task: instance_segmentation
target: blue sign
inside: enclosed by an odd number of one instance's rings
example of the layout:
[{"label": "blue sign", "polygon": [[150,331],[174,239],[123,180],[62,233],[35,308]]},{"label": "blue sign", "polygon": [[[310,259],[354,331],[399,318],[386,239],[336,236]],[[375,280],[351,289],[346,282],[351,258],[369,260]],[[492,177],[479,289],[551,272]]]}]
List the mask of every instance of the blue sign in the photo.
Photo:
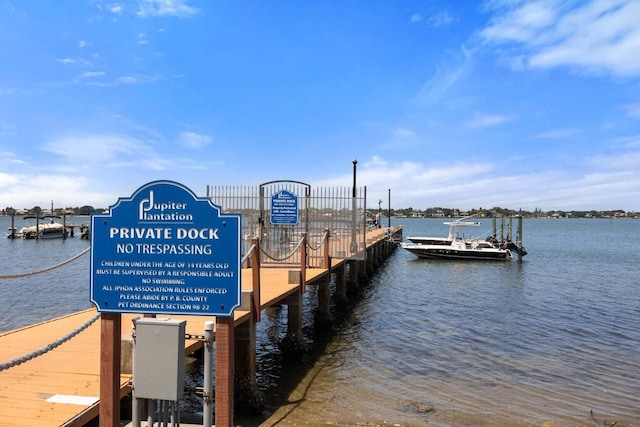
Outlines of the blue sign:
[{"label": "blue sign", "polygon": [[271,209],[270,222],[274,225],[297,225],[298,221],[298,199],[295,194],[286,190],[281,190],[273,195],[271,198]]},{"label": "blue sign", "polygon": [[173,181],[155,181],[138,188],[130,198],[119,198],[106,214],[94,214],[91,218],[91,292],[90,299],[101,312],[230,316],[241,303],[241,214],[221,214],[221,207],[212,203],[210,199],[198,197],[187,187]]}]

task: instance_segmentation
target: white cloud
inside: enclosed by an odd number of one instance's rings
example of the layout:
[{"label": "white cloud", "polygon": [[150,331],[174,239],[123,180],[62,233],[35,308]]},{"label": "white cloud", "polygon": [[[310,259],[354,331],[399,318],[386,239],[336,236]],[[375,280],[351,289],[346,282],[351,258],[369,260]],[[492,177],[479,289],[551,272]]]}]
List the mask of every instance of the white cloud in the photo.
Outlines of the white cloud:
[{"label": "white cloud", "polygon": [[[502,207],[516,209],[532,210],[536,208],[570,210],[600,210],[611,209],[638,210],[637,194],[640,194],[640,153],[629,152],[624,154],[594,157],[581,162],[577,169],[548,170],[525,174],[487,162],[462,161],[457,163],[437,166],[410,161],[388,161],[378,156],[358,164],[357,175],[358,185],[368,185],[367,200],[386,200],[391,189],[392,208],[412,207],[418,209],[437,206],[462,209]],[[351,175],[345,174],[315,183],[319,186],[336,186],[351,182]]]},{"label": "white cloud", "polygon": [[538,133],[532,136],[532,138],[541,139],[562,139],[570,137],[577,135],[580,131],[576,129],[556,129],[554,130],[550,130]]},{"label": "white cloud", "polygon": [[6,188],[0,184],[0,199],[5,200],[7,205],[19,209],[25,208],[29,209],[37,205],[44,207],[48,207],[53,199],[55,207],[75,207],[85,203],[104,207],[108,204],[102,201],[103,195],[89,189],[89,181],[86,177],[79,175],[43,174],[30,174],[26,175],[20,174],[1,176],[7,174],[0,174],[0,183],[8,179],[11,185]]},{"label": "white cloud", "polygon": [[430,26],[435,27],[439,27],[447,25],[453,22],[453,17],[452,17],[445,11],[441,11],[434,15],[429,18],[428,22]]},{"label": "white cloud", "polygon": [[477,114],[463,124],[467,127],[477,129],[491,127],[499,125],[504,123],[510,120],[509,116],[499,115],[495,115]]},{"label": "white cloud", "polygon": [[637,119],[640,119],[640,103],[632,103],[634,104],[630,104],[623,106],[623,109],[627,115],[629,117]]},{"label": "white cloud", "polygon": [[107,6],[107,10],[112,13],[114,14],[121,15],[123,11],[123,7],[122,4],[118,3],[112,3]]},{"label": "white cloud", "polygon": [[409,138],[415,136],[415,132],[409,129],[400,127],[402,128],[397,128],[395,131],[395,136],[399,138]]},{"label": "white cloud", "polygon": [[16,185],[19,181],[17,177],[13,175],[5,173],[0,173],[0,189],[6,187],[10,187]]},{"label": "white cloud", "polygon": [[164,16],[189,17],[198,13],[199,9],[187,5],[188,0],[141,0],[139,4],[137,15],[144,18],[152,16]]},{"label": "white cloud", "polygon": [[120,84],[135,84],[139,82],[139,80],[137,77],[133,76],[122,76],[117,79],[117,83]]},{"label": "white cloud", "polygon": [[200,134],[193,132],[188,131],[178,134],[178,144],[185,147],[191,148],[198,149],[211,144],[213,142],[213,138],[211,136]]},{"label": "white cloud", "polygon": [[411,22],[414,23],[422,21],[423,19],[422,15],[419,13],[415,13],[417,14],[413,14],[410,19]]},{"label": "white cloud", "polygon": [[518,8],[506,8],[503,14],[498,14],[493,17],[492,21],[492,25],[482,30],[481,37],[487,40],[495,42],[509,41],[514,42],[527,42],[537,37],[540,31],[553,23],[555,18],[555,12],[550,3],[536,1],[530,2],[518,3]]},{"label": "white cloud", "polygon": [[102,77],[106,75],[106,73],[104,72],[99,72],[95,71],[97,72],[86,72],[79,75],[78,78],[83,79],[87,78],[91,78]]},{"label": "white cloud", "polygon": [[365,166],[369,168],[374,167],[383,167],[387,165],[389,161],[383,160],[380,156],[374,155],[370,160],[364,163]]},{"label": "white cloud", "polygon": [[428,104],[432,104],[440,100],[450,87],[456,84],[462,77],[470,72],[474,66],[473,58],[468,50],[462,47],[463,60],[453,67],[439,67],[434,75],[420,90],[414,101],[419,103]]},{"label": "white cloud", "polygon": [[51,140],[41,146],[43,150],[66,159],[74,163],[83,165],[98,164],[105,166],[114,163],[119,163],[123,155],[128,158],[142,158],[144,153],[149,151],[148,146],[142,141],[131,136],[115,134],[91,134],[77,133],[65,135]]},{"label": "white cloud", "polygon": [[481,38],[488,43],[503,46],[502,52],[508,56],[507,60],[517,68],[550,68],[564,66],[583,71],[594,73],[608,73],[618,76],[631,77],[640,76],[640,27],[637,23],[637,18],[640,14],[640,3],[636,0],[613,0],[605,1],[576,2],[577,7],[569,8],[566,3],[553,1],[497,2],[491,3],[494,15],[489,26],[480,32]]}]

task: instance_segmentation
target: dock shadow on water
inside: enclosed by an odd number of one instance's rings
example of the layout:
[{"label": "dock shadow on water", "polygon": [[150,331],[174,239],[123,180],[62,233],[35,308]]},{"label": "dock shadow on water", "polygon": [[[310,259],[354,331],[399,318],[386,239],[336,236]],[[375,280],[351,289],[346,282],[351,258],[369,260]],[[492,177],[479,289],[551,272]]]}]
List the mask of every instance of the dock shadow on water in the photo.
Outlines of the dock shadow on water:
[{"label": "dock shadow on water", "polygon": [[[304,303],[302,335],[293,337],[287,335],[287,305],[277,305],[263,311],[262,321],[257,324],[256,361],[257,389],[253,390],[245,384],[235,383],[235,406],[234,421],[237,426],[261,426],[302,423],[310,425],[304,416],[298,417],[296,410],[308,401],[307,393],[311,386],[325,388],[331,384],[318,384],[319,380],[324,382],[323,370],[331,365],[331,361],[336,355],[335,338],[342,328],[358,321],[353,315],[354,308],[363,303],[373,282],[361,282],[358,293],[348,295],[350,300],[334,299],[335,283],[331,280],[331,298],[328,312],[319,312],[317,304],[317,285],[307,285],[307,291],[303,297]],[[192,421],[197,423],[202,421],[202,398],[195,393],[184,397],[180,404],[182,422]],[[204,364],[202,351],[191,357],[185,374],[185,386],[194,388],[203,386]],[[318,424],[327,425],[326,420],[316,420]]]}]

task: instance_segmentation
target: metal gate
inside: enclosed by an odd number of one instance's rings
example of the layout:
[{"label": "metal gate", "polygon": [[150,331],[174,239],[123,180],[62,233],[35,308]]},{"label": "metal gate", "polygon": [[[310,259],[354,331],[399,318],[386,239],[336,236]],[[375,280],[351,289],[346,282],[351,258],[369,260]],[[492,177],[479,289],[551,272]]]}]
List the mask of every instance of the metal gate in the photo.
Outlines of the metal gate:
[{"label": "metal gate", "polygon": [[251,246],[251,238],[260,237],[261,256],[260,261],[262,266],[279,265],[300,266],[300,248],[303,232],[307,238],[307,267],[322,267],[322,247],[326,230],[330,233],[330,257],[365,260],[366,229],[372,226],[372,216],[366,209],[366,188],[336,187],[312,187],[308,184],[297,181],[278,180],[264,183],[258,186],[207,186],[207,196],[226,213],[240,213],[242,217],[242,250],[245,254]]}]

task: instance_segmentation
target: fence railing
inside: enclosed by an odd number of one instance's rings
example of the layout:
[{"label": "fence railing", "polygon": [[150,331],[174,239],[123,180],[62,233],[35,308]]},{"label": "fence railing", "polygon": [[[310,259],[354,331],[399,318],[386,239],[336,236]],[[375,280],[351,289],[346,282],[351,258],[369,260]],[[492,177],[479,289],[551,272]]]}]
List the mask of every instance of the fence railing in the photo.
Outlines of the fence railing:
[{"label": "fence railing", "polygon": [[[355,196],[352,187],[320,187],[312,188],[306,184],[293,181],[274,181],[260,186],[211,186],[207,188],[207,196],[225,212],[241,213],[242,219],[242,241],[243,253],[250,247],[252,238],[256,237],[260,238],[261,260],[264,265],[299,265],[301,261],[299,247],[303,234],[306,235],[308,253],[306,262],[309,267],[321,267],[325,255],[320,248],[324,246],[325,230],[329,231],[332,242],[329,255],[334,258],[347,259],[363,259],[368,215],[366,207],[366,187],[356,189]],[[272,224],[270,200],[272,195],[281,190],[285,190],[298,195],[299,221],[294,225]]]}]

